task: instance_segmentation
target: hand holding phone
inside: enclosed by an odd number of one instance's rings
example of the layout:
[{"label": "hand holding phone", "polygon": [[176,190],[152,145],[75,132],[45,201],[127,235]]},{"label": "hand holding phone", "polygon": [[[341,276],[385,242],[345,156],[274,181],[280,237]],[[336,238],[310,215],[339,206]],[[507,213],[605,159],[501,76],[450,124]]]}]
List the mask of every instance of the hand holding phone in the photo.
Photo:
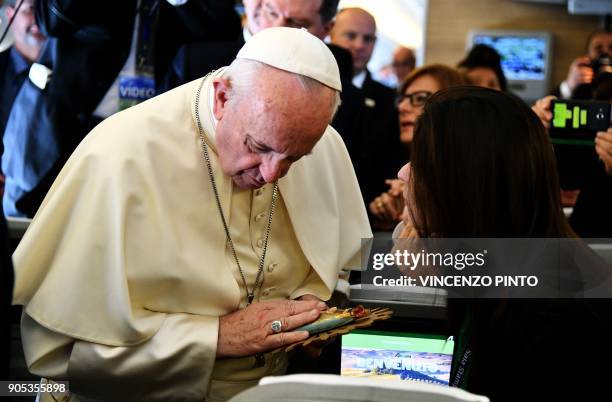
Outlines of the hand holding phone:
[{"label": "hand holding phone", "polygon": [[571,141],[582,141],[587,140],[591,145],[598,131],[605,131],[612,126],[612,103],[603,101],[552,100],[551,104],[552,120],[550,124],[550,133],[552,140]]}]

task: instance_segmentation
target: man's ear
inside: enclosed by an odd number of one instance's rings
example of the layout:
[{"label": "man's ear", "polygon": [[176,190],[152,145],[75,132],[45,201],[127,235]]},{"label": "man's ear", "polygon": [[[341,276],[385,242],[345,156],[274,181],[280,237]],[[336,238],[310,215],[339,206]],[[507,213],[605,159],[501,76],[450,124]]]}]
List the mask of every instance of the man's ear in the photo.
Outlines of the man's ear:
[{"label": "man's ear", "polygon": [[214,116],[217,120],[221,120],[223,116],[226,109],[226,103],[229,99],[230,92],[231,88],[231,84],[229,78],[220,77],[213,80],[214,95],[213,112]]}]

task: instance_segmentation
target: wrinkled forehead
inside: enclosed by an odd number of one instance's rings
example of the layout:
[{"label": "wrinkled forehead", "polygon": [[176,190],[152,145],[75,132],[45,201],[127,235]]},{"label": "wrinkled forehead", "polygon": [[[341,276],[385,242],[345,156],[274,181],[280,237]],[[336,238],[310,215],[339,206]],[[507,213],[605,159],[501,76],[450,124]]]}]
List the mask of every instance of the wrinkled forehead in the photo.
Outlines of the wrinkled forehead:
[{"label": "wrinkled forehead", "polygon": [[300,141],[301,138],[309,138],[316,137],[322,133],[330,122],[330,101],[320,96],[315,96],[307,94],[300,96],[293,93],[292,96],[288,96],[284,98],[276,98],[272,101],[265,102],[265,106],[260,109],[262,120],[266,122],[272,128],[274,128],[288,138],[289,141]]},{"label": "wrinkled forehead", "polygon": [[292,96],[267,98],[263,99],[255,111],[256,121],[252,126],[250,132],[254,139],[279,152],[294,155],[301,155],[309,152],[323,134],[330,122],[329,101],[320,102],[313,96],[299,96],[294,93]]}]

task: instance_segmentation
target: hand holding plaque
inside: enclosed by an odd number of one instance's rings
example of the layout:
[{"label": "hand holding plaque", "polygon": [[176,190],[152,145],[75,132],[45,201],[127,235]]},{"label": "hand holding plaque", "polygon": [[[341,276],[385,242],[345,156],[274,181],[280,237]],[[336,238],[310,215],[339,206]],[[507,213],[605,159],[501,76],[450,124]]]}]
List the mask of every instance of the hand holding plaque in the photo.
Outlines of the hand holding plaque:
[{"label": "hand holding plaque", "polygon": [[298,346],[307,346],[313,343],[326,341],[338,335],[346,334],[355,329],[371,326],[376,321],[385,320],[391,317],[392,311],[387,308],[383,308],[367,309],[360,305],[355,307],[346,309],[338,309],[334,307],[321,312],[320,318],[309,324],[296,328],[296,331],[307,331],[311,334],[307,339],[292,344],[285,348],[287,352]]}]

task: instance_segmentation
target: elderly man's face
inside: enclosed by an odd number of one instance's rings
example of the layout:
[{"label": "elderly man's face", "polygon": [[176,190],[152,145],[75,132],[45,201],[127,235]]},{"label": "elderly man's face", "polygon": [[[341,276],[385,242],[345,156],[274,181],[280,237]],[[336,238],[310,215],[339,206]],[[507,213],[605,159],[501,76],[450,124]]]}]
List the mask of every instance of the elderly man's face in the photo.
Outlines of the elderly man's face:
[{"label": "elderly man's face", "polygon": [[327,35],[331,27],[331,23],[324,24],[319,12],[323,0],[262,0],[259,21],[259,28],[260,30],[272,27],[286,27],[305,28],[312,34],[323,40]]},{"label": "elderly man's face", "polygon": [[371,57],[376,40],[376,26],[373,17],[368,13],[360,9],[348,9],[339,13],[331,33],[331,40],[333,44],[343,47],[351,52],[353,59],[353,64],[354,74],[358,74],[364,71]]},{"label": "elderly man's face", "polygon": [[218,121],[216,133],[216,144],[222,171],[231,177],[237,187],[245,189],[259,188],[268,183],[274,182],[285,175],[292,164],[309,153],[322,135],[331,119],[331,105],[334,94],[332,90],[325,87],[315,96],[305,90],[292,74],[271,68],[265,68],[257,77],[251,93],[237,94],[232,92],[230,82],[224,78],[215,79],[215,97],[214,114]]},{"label": "elderly man's face", "polygon": [[24,0],[17,14],[15,8],[9,6],[6,10],[6,14],[9,19],[15,15],[11,28],[14,39],[14,45],[17,51],[25,58],[31,62],[35,61],[38,57],[45,40],[45,36],[40,31],[36,23],[33,6],[33,0]]}]

